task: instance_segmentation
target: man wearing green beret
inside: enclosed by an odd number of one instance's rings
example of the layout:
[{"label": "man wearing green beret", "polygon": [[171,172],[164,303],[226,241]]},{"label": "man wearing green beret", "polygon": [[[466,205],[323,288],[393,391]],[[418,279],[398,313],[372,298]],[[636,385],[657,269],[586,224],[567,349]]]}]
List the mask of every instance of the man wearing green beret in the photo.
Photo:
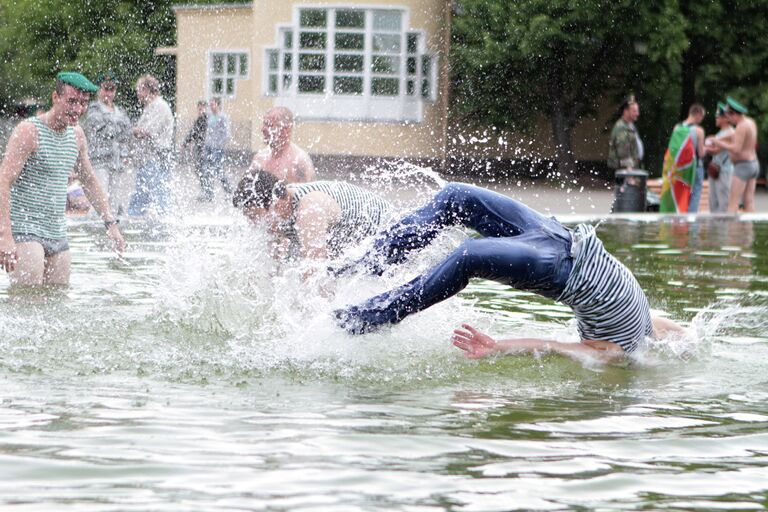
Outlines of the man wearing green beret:
[{"label": "man wearing green beret", "polygon": [[12,286],[68,285],[71,260],[67,236],[65,215],[68,176],[74,171],[80,180],[87,198],[104,221],[108,235],[117,251],[124,250],[124,241],[109,207],[106,196],[94,173],[90,162],[85,135],[78,122],[88,105],[90,94],[99,89],[83,75],[73,72],[62,72],[57,75],[50,110],[18,124],[10,136],[0,170],[0,267],[8,272]]},{"label": "man wearing green beret", "polygon": [[718,101],[715,117],[715,123],[719,130],[716,135],[708,137],[705,143],[705,152],[713,157],[708,167],[709,178],[709,207],[711,213],[727,213],[733,170],[733,165],[730,159],[728,152],[715,146],[713,139],[730,137],[734,131],[728,120],[726,112],[727,108],[726,104]]},{"label": "man wearing green beret", "polygon": [[729,95],[726,101],[726,114],[729,121],[735,128],[733,134],[727,137],[713,139],[714,144],[719,148],[727,150],[733,166],[733,176],[729,195],[728,208],[728,213],[737,213],[742,203],[745,212],[755,212],[755,191],[757,178],[760,170],[756,152],[757,142],[757,129],[755,121],[746,115],[748,111],[744,105]]}]

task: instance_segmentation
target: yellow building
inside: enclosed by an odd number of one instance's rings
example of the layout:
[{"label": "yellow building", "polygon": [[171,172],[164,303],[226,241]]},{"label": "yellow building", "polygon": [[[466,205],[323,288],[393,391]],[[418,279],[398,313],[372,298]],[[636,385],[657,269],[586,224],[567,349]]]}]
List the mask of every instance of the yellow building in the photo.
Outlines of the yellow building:
[{"label": "yellow building", "polygon": [[249,4],[229,4],[173,7],[177,20],[177,106],[180,135],[191,126],[196,115],[196,103],[199,98],[221,97],[233,125],[233,149],[255,151],[262,147],[260,124],[264,112],[274,106],[286,106],[294,112],[297,122],[294,140],[313,155],[395,157],[419,159],[442,158],[446,145],[447,96],[440,89],[446,87],[449,4],[448,0],[403,0],[397,3],[363,0],[346,3],[323,1],[257,0]]},{"label": "yellow building", "polygon": [[[441,162],[446,158],[476,157],[482,160],[553,160],[554,152],[549,124],[543,120],[529,137],[487,129],[448,124],[449,82],[448,74],[451,0],[401,0],[391,3],[378,0],[351,0],[347,3],[324,0],[256,0],[250,4],[182,5],[173,7],[177,21],[177,47],[168,51],[176,54],[177,78],[176,102],[180,137],[192,124],[196,115],[196,100],[220,96],[234,128],[231,148],[248,153],[262,149],[261,120],[264,112],[275,105],[289,107],[296,116],[295,142],[309,151],[317,161],[378,157]],[[604,108],[596,119],[584,119],[574,130],[573,149],[578,159],[602,161],[607,148],[607,128],[613,108]]]}]

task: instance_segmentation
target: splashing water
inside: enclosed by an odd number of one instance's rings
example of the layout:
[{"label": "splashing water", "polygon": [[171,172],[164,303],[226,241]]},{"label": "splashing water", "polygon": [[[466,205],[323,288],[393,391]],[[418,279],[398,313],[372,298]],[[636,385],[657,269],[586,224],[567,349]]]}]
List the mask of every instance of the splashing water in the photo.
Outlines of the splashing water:
[{"label": "splashing water", "polygon": [[547,355],[467,361],[448,342],[452,329],[465,321],[499,337],[530,336],[574,342],[578,339],[569,309],[545,299],[486,281],[473,281],[464,293],[389,328],[355,338],[333,324],[330,311],[396,285],[436,263],[463,240],[464,234],[450,230],[425,250],[380,278],[360,275],[330,281],[318,273],[304,283],[305,264],[278,267],[268,256],[268,241],[236,215],[208,218],[192,216],[159,226],[128,222],[123,225],[131,247],[121,264],[85,224],[71,229],[73,262],[72,287],[55,292],[0,292],[0,375],[5,391],[0,413],[2,435],[0,501],[43,509],[177,509],[180,501],[200,510],[261,508],[303,510],[521,509],[754,508],[762,505],[768,473],[760,454],[768,450],[765,374],[768,358],[766,278],[761,259],[768,223],[732,226],[698,224],[686,232],[646,220],[609,220],[600,227],[606,246],[635,272],[656,310],[686,324],[695,337],[657,341],[635,365],[603,367]]}]

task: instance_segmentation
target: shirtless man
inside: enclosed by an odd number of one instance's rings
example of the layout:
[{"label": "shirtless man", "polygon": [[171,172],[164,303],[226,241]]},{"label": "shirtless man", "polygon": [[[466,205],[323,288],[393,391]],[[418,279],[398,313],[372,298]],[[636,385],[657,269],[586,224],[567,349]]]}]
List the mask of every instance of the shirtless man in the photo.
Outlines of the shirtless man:
[{"label": "shirtless man", "polygon": [[315,177],[315,170],[309,155],[295,144],[291,140],[294,121],[292,112],[284,107],[274,107],[265,114],[262,127],[263,140],[269,148],[256,154],[248,172],[263,170],[273,175],[279,180],[289,183],[298,183],[314,181]]},{"label": "shirtless man", "polygon": [[745,212],[755,212],[755,195],[756,181],[759,174],[759,164],[756,153],[757,139],[757,129],[755,121],[746,115],[748,111],[746,107],[730,96],[726,100],[727,105],[726,114],[730,123],[736,127],[732,136],[713,139],[714,144],[719,148],[727,150],[733,165],[733,176],[731,183],[728,205],[728,213],[737,213],[741,203]]},{"label": "shirtless man", "polygon": [[90,93],[97,91],[97,87],[80,73],[62,72],[57,75],[51,110],[19,123],[11,134],[0,169],[0,267],[10,274],[11,284],[25,286],[64,285],[69,283],[71,257],[66,232],[67,227],[65,214],[68,177],[74,171],[82,185],[85,195],[103,220],[109,236],[118,252],[124,250],[124,241],[109,207],[107,196],[94,172],[89,159],[85,133],[77,123],[88,107]]}]

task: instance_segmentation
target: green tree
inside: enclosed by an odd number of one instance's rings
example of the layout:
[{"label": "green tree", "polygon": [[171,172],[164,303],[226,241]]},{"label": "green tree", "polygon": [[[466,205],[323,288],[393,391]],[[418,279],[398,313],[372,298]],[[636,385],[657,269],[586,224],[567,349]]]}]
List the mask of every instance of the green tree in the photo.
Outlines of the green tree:
[{"label": "green tree", "polygon": [[687,44],[684,32],[685,22],[674,0],[647,3],[639,0],[596,0],[591,2],[574,0],[461,0],[454,17],[452,55],[453,79],[456,93],[455,114],[478,122],[521,131],[530,129],[537,116],[544,115],[550,121],[559,171],[566,173],[575,172],[575,160],[572,151],[572,130],[582,117],[593,112],[606,95],[626,90],[626,85],[638,81],[635,71],[644,67],[630,64],[641,60],[647,67],[664,68],[678,61]]},{"label": "green tree", "polygon": [[689,50],[683,55],[682,76],[682,94],[681,115],[693,101],[702,102],[712,110],[717,101],[729,94],[735,95],[750,106],[750,114],[756,118],[763,140],[768,136],[768,47],[761,43],[768,31],[768,3],[764,0],[749,0],[739,1],[727,0],[699,3],[688,0],[681,0],[681,8],[689,20],[687,32],[690,42]]},{"label": "green tree", "polygon": [[154,56],[154,48],[172,44],[175,38],[175,21],[169,0],[151,2],[110,0],[40,0],[32,1],[0,0],[0,10],[3,20],[0,26],[0,102],[5,103],[27,96],[46,99],[51,92],[52,78],[58,71],[65,69],[81,71],[94,79],[98,72],[111,68],[125,81],[131,81],[144,71],[164,75],[163,63]]},{"label": "green tree", "polygon": [[[643,106],[639,127],[647,148],[645,164],[652,174],[660,175],[663,156],[673,124],[686,117],[689,106],[695,102],[702,103],[712,114],[716,104],[731,93],[750,106],[750,113],[757,121],[761,141],[768,137],[768,48],[759,43],[768,29],[768,3],[764,0],[714,0],[706,2],[696,2],[692,0],[680,0],[679,5],[669,5],[674,9],[678,9],[684,20],[682,26],[686,43],[684,51],[677,57],[651,63],[638,59],[630,63],[633,69],[626,85],[636,91]],[[715,130],[713,115],[709,115],[703,125],[709,134]]]},{"label": "green tree", "polygon": [[[45,101],[50,97],[54,74],[64,69],[81,71],[93,79],[101,71],[111,69],[127,84],[132,84],[141,73],[153,73],[164,83],[166,94],[172,98],[175,79],[175,66],[166,58],[155,56],[156,47],[172,46],[175,41],[175,17],[171,6],[178,2],[167,0],[0,0],[0,107],[26,97],[32,97]],[[216,3],[216,0],[198,0],[190,3],[205,4]],[[130,100],[135,103],[134,95],[126,95]],[[237,3],[243,3],[247,0],[233,0]]]}]

